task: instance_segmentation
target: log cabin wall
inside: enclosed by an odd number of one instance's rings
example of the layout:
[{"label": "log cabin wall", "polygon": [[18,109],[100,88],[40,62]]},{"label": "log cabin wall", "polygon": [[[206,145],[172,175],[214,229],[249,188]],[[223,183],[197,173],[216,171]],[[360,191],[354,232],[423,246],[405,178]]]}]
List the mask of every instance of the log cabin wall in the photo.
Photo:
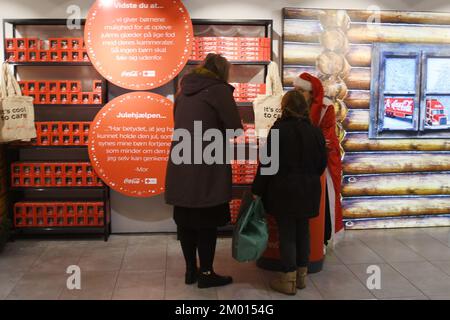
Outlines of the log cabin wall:
[{"label": "log cabin wall", "polygon": [[[345,111],[341,120],[345,136],[342,142],[344,175],[342,189],[343,212],[347,229],[388,228],[434,226],[450,226],[450,139],[369,139],[368,134],[370,124],[371,86],[372,73],[371,68],[373,43],[450,44],[450,13],[383,11],[379,13],[380,23],[373,28],[373,11],[345,10],[352,23],[346,33],[349,44],[346,58],[351,67],[344,80],[349,92],[343,100]],[[283,81],[286,89],[292,88],[294,78],[304,71],[318,75],[318,58],[325,51],[320,42],[321,35],[324,31],[319,20],[321,15],[328,14],[335,10],[284,8],[283,13]]]}]

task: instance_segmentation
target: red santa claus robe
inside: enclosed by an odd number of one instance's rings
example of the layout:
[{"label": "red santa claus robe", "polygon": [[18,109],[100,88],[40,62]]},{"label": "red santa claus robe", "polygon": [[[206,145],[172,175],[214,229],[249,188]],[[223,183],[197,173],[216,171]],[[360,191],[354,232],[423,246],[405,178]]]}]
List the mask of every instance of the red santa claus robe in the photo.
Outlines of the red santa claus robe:
[{"label": "red santa claus robe", "polygon": [[325,173],[326,177],[326,186],[322,186],[322,192],[327,192],[329,218],[331,223],[331,240],[337,240],[338,236],[342,235],[344,229],[342,212],[341,199],[342,163],[341,161],[340,144],[336,132],[336,120],[334,106],[332,100],[324,96],[324,92],[323,87],[319,79],[308,73],[302,73],[294,82],[295,87],[311,92],[311,117],[312,123],[321,129],[327,142],[328,156],[327,168]]}]

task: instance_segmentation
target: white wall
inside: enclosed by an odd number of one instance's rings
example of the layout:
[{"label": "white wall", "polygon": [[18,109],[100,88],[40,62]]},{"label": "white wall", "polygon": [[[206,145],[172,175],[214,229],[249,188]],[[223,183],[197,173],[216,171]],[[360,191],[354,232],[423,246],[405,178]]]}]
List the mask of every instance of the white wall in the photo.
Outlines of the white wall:
[{"label": "white wall", "polygon": [[[381,9],[388,10],[433,11],[450,11],[450,2],[446,0],[431,0],[427,1],[419,0],[344,0],[338,1],[314,0],[301,1],[294,0],[183,0],[192,18],[205,19],[274,19],[274,52],[276,60],[279,61],[278,49],[280,43],[282,26],[281,21],[281,8],[286,7],[364,9],[371,5],[378,5]],[[113,192],[112,196],[113,222],[113,232],[144,232],[175,231],[174,225],[171,220],[171,208],[165,205],[162,197],[141,200],[129,198]],[[67,18],[66,10],[69,5],[76,5],[80,6],[83,18],[94,0],[0,0],[0,18],[22,19],[31,18]],[[3,60],[3,41],[0,45],[1,56]]]}]

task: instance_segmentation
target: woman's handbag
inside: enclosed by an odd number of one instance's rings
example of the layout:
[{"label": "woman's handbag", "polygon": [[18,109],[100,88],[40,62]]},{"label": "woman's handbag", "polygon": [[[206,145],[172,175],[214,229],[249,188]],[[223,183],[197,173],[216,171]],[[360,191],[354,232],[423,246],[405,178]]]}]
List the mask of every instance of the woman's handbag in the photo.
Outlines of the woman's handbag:
[{"label": "woman's handbag", "polygon": [[36,137],[36,132],[34,120],[34,106],[32,97],[22,96],[22,94],[19,86],[7,63],[3,63],[0,84],[0,143],[15,141],[19,140],[28,141]]},{"label": "woman's handbag", "polygon": [[244,262],[255,261],[260,258],[266,249],[269,235],[263,206],[261,198],[259,197],[253,200],[247,198],[251,196],[249,193],[242,203],[238,219],[233,233],[232,248],[232,255],[234,259],[240,262]]}]

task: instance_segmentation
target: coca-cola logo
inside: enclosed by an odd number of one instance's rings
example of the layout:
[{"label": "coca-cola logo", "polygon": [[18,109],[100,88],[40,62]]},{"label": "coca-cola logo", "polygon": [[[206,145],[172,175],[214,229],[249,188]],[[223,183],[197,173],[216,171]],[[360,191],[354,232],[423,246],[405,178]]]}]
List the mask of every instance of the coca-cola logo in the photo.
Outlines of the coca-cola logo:
[{"label": "coca-cola logo", "polygon": [[414,104],[414,99],[396,99],[389,98],[385,99],[385,109],[390,108],[395,109],[401,111],[406,111],[411,112],[413,108]]}]

